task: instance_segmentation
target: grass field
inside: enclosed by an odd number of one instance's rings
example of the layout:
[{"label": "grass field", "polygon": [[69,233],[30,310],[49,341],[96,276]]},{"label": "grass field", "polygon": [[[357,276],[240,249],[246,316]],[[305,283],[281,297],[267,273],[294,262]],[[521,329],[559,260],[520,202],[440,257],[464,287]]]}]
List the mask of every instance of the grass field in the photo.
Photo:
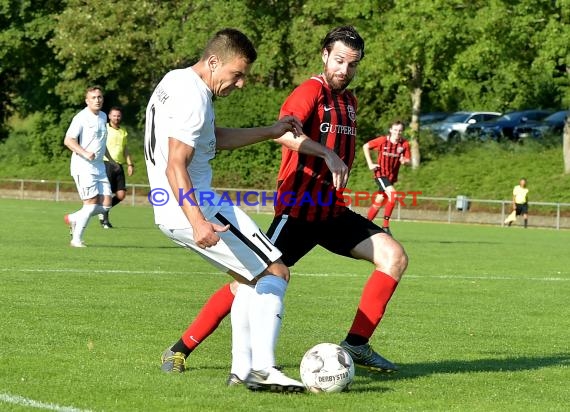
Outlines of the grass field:
[{"label": "grass field", "polygon": [[[358,374],[349,393],[329,395],[291,395],[252,393],[243,388],[225,387],[230,361],[230,329],[229,318],[189,359],[190,371],[182,375],[170,376],[159,371],[159,357],[164,347],[176,340],[210,293],[227,280],[198,257],[172,244],[153,225],[151,208],[120,206],[110,214],[116,229],[103,231],[93,219],[85,235],[87,249],[72,249],[62,215],[77,208],[79,203],[65,203],[0,200],[2,265],[0,271],[0,411],[48,410],[64,411],[294,411],[558,411],[567,410],[570,387],[570,232],[566,231],[404,222],[393,222],[393,232],[407,249],[411,264],[371,342],[378,351],[401,366],[400,373],[390,376]],[[336,257],[318,248],[294,267],[286,302],[286,314],[277,351],[278,361],[289,375],[298,378],[298,365],[305,350],[318,342],[340,342],[349,328],[363,285],[372,268],[367,263]],[[266,229],[271,216],[253,216]]]}]

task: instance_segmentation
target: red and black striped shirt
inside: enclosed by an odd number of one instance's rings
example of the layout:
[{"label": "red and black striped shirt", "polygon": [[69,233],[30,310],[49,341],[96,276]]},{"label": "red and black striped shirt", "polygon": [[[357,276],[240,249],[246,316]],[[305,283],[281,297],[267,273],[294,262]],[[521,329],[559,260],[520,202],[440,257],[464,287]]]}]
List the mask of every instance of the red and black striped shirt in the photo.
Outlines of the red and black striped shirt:
[{"label": "red and black striped shirt", "polygon": [[[356,114],[357,102],[355,96],[348,90],[338,93],[332,93],[322,76],[315,76],[298,86],[285,101],[280,112],[280,117],[288,115],[296,116],[303,123],[303,132],[310,138],[333,150],[345,163],[350,170],[355,156],[356,124]],[[278,176],[278,197],[274,211],[277,216],[284,214],[309,221],[318,221],[339,215],[346,207],[337,203],[337,199],[343,199],[337,194],[332,182],[332,174],[323,158],[295,152],[283,146],[281,164]]]},{"label": "red and black striped shirt", "polygon": [[381,136],[367,142],[370,150],[378,150],[378,156],[377,163],[380,167],[374,171],[375,178],[382,177],[387,177],[393,184],[397,182],[399,170],[401,164],[400,159],[403,155],[404,158],[410,159],[410,149],[409,142],[401,138],[396,144],[391,142],[388,136]]}]

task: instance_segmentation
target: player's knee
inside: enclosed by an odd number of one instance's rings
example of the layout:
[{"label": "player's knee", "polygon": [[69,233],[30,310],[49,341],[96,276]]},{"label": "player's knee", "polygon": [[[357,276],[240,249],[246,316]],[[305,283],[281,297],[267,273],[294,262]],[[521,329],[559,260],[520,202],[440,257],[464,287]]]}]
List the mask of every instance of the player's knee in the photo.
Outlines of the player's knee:
[{"label": "player's knee", "polygon": [[382,256],[375,257],[375,264],[378,269],[390,275],[399,281],[406,269],[408,264],[408,257],[403,247],[397,242],[393,241],[391,245],[383,250]]},{"label": "player's knee", "polygon": [[400,249],[396,257],[396,262],[395,266],[396,266],[399,272],[399,277],[401,278],[406,269],[408,265],[408,256],[404,249],[400,245]]},{"label": "player's knee", "polygon": [[124,191],[117,191],[115,194],[115,198],[116,198],[118,202],[120,202],[124,200],[126,196],[126,192]]}]

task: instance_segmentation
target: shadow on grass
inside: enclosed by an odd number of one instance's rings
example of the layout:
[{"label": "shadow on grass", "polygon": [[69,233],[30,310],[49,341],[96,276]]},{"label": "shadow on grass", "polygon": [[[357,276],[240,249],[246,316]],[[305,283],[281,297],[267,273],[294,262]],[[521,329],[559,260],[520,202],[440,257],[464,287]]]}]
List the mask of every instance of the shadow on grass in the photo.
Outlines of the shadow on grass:
[{"label": "shadow on grass", "polygon": [[[425,362],[405,364],[400,364],[400,372],[388,374],[369,372],[360,368],[356,369],[356,380],[350,388],[350,393],[379,392],[377,393],[392,391],[392,388],[385,386],[388,382],[393,381],[418,378],[436,374],[455,374],[485,372],[511,372],[533,370],[551,366],[562,365],[570,366],[570,353],[562,353],[562,354],[540,357],[493,358],[468,361],[462,360],[449,360],[438,362]],[[228,365],[210,365],[197,363],[192,369],[199,370],[228,370]],[[298,369],[297,365],[287,363],[282,366],[285,372],[294,378]]]},{"label": "shadow on grass", "polygon": [[551,366],[564,365],[570,366],[570,353],[562,353],[562,354],[540,357],[493,358],[468,361],[462,360],[449,360],[438,362],[428,362],[404,364],[400,364],[400,371],[392,374],[387,374],[360,372],[361,376],[368,377],[372,380],[389,380],[412,379],[426,376],[434,374],[452,374],[486,372],[509,372],[533,370]]}]

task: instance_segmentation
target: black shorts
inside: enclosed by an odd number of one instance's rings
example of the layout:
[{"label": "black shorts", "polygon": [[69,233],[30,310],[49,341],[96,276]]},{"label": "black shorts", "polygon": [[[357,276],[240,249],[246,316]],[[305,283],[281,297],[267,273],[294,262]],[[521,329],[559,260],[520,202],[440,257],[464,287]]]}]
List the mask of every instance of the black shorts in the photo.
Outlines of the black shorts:
[{"label": "black shorts", "polygon": [[116,193],[116,192],[121,190],[126,191],[126,183],[125,174],[122,165],[117,163],[113,163],[105,161],[106,174],[110,183],[112,193]]},{"label": "black shorts", "polygon": [[528,203],[520,204],[517,203],[516,206],[516,216],[522,215],[524,214],[528,214]]},{"label": "black shorts", "polygon": [[375,180],[379,189],[379,192],[385,192],[386,188],[393,185],[393,184],[387,177],[383,176],[381,177],[375,178]]},{"label": "black shorts", "polygon": [[318,244],[333,253],[344,256],[352,257],[350,253],[359,243],[378,233],[385,233],[382,229],[371,221],[347,208],[344,213],[337,217],[322,221],[309,222],[302,219],[294,218],[286,215],[276,216],[270,226],[267,235],[271,240],[282,252],[282,259],[285,265],[292,266]]}]

